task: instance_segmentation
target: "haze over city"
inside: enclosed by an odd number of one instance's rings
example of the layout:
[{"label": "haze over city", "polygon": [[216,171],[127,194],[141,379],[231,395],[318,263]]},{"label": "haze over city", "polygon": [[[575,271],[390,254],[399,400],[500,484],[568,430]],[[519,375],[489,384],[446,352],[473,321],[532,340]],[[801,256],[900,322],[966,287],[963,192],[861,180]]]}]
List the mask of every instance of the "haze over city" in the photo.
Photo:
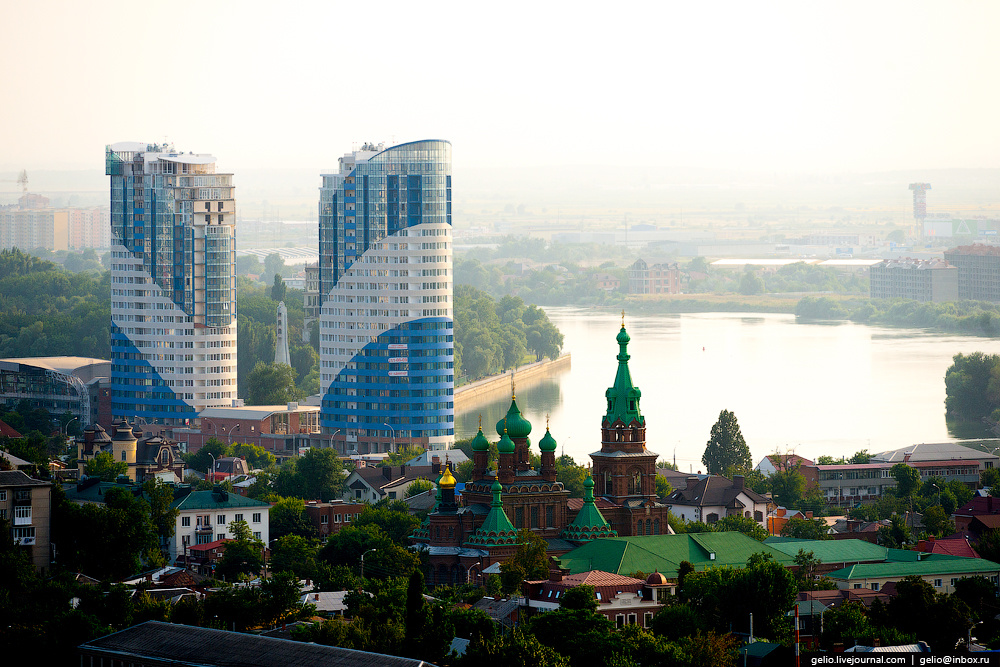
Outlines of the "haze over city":
[{"label": "haze over city", "polygon": [[[8,182],[20,168],[36,174],[32,188],[45,190],[47,173],[83,170],[89,174],[52,173],[49,189],[104,189],[101,158],[105,144],[123,140],[173,142],[180,151],[211,152],[234,174],[246,208],[250,184],[286,189],[270,197],[314,201],[319,172],[332,170],[340,154],[367,141],[393,143],[438,136],[454,143],[454,172],[483,197],[502,196],[546,206],[544,178],[557,190],[565,181],[607,192],[593,204],[627,207],[631,189],[665,189],[653,206],[670,206],[670,189],[682,183],[793,185],[888,171],[995,168],[1000,127],[995,123],[997,62],[992,36],[1000,11],[994,3],[728,3],[645,3],[612,13],[596,3],[562,7],[514,2],[491,8],[455,3],[392,6],[375,16],[366,7],[324,3],[99,3],[7,3],[0,13],[9,30],[0,48],[9,100],[0,111],[4,138],[0,174]],[[909,194],[904,189],[892,204],[904,209]],[[297,173],[269,178],[269,171],[291,169]],[[0,186],[13,199],[13,182]],[[554,192],[552,206],[566,205]]]}]

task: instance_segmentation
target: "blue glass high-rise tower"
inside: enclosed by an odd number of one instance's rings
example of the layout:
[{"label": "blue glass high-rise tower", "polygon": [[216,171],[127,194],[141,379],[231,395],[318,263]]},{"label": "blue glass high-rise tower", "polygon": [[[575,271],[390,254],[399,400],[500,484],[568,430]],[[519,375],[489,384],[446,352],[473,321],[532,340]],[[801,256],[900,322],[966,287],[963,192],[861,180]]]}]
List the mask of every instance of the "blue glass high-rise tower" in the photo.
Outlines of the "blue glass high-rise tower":
[{"label": "blue glass high-rise tower", "polygon": [[149,423],[184,424],[207,407],[231,406],[236,396],[236,351],[235,206],[232,174],[216,173],[214,156],[179,152],[168,146],[123,141],[106,147],[106,174],[111,177],[111,229],[112,233],[111,302],[112,413],[115,418],[142,418]]},{"label": "blue glass high-rise tower", "polygon": [[341,158],[338,173],[322,175],[319,209],[320,360],[322,404],[321,427],[344,451],[376,452],[409,443],[435,449],[448,447],[454,440],[451,188],[451,145],[448,141],[424,140],[386,148],[369,144]]}]

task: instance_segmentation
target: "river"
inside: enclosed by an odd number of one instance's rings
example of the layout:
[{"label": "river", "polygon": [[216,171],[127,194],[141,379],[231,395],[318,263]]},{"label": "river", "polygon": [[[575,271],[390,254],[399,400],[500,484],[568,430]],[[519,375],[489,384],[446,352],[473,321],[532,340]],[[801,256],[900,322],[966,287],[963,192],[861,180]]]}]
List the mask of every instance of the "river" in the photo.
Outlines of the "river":
[{"label": "river", "polygon": [[[686,471],[704,469],[701,458],[713,424],[723,408],[734,412],[756,463],[767,454],[790,451],[814,460],[824,454],[839,457],[865,448],[874,453],[920,443],[949,441],[988,435],[974,426],[963,433],[950,431],[944,417],[944,375],[955,354],[973,352],[1000,353],[1000,340],[840,322],[801,322],[786,314],[700,313],[626,318],[633,382],[642,392],[641,409],[647,423],[647,447]],[[552,434],[564,452],[580,462],[589,462],[588,454],[600,448],[600,422],[606,406],[604,392],[614,381],[620,316],[593,310],[565,307],[545,309],[565,337],[564,350],[572,353],[572,368],[517,390],[518,405],[533,425],[532,443],[542,438],[548,414]],[[510,400],[498,400],[456,416],[456,439],[473,437],[481,413],[486,435],[496,441],[493,426],[506,410]]]}]

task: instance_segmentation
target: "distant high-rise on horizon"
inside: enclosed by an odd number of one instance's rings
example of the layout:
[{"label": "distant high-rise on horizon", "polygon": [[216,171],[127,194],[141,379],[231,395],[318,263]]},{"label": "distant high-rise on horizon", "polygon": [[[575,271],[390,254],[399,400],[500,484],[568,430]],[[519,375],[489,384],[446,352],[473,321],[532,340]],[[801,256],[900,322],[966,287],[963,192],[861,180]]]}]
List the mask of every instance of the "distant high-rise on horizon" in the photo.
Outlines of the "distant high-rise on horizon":
[{"label": "distant high-rise on horizon", "polygon": [[320,374],[322,399],[321,427],[343,451],[383,452],[408,443],[434,449],[445,448],[454,442],[453,294],[451,204],[451,144],[443,140],[425,140],[389,147],[369,144],[340,158],[338,174],[322,174],[319,209]]},{"label": "distant high-rise on horizon", "polygon": [[235,259],[235,204],[232,174],[216,173],[213,155],[176,152],[172,146],[123,141],[106,147],[106,174],[111,177],[112,295],[111,300],[112,417],[138,419],[151,423],[184,424],[207,407],[230,407],[236,397],[237,341]]}]

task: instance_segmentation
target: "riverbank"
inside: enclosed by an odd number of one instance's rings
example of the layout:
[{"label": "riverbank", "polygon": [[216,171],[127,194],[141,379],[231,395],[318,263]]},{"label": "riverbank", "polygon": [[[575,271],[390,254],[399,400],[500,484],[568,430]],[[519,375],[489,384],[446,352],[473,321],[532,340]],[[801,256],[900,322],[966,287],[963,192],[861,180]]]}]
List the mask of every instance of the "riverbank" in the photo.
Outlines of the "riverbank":
[{"label": "riverbank", "polygon": [[[510,395],[511,387],[511,372],[489,377],[456,388],[454,395],[454,409],[456,413],[472,409],[481,404],[496,400],[501,397]],[[544,379],[554,372],[568,371],[571,367],[571,355],[566,353],[554,360],[545,360],[521,366],[514,371],[515,388],[531,386]]]}]

